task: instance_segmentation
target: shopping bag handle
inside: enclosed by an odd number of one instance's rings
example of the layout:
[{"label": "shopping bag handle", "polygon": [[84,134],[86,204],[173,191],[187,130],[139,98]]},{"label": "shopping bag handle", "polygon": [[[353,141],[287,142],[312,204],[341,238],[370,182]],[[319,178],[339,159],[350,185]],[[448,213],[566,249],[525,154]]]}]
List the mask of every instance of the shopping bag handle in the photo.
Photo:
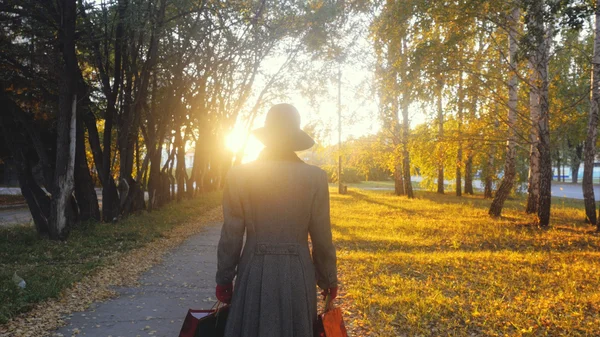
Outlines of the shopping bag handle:
[{"label": "shopping bag handle", "polygon": [[327,312],[333,309],[334,308],[333,304],[333,300],[331,298],[330,294],[327,294],[325,300],[325,305],[324,312]]}]

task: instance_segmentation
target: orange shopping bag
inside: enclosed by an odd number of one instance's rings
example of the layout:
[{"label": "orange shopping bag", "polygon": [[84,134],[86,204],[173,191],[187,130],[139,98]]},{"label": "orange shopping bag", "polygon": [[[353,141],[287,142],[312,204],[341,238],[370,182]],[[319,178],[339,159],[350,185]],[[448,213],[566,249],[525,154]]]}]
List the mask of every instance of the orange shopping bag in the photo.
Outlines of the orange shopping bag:
[{"label": "orange shopping bag", "polygon": [[325,307],[325,311],[323,314],[319,315],[317,323],[318,326],[315,332],[315,337],[348,337],[348,335],[344,323],[342,315],[341,309],[333,306],[333,305],[329,299],[327,295]]}]

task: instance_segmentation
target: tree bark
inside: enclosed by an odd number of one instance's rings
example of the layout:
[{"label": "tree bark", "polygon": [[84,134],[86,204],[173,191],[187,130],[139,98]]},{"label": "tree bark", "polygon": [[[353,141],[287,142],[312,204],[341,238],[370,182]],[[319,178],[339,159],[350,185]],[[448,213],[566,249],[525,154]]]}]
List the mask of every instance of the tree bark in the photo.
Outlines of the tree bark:
[{"label": "tree bark", "polygon": [[462,196],[462,177],[461,172],[463,164],[463,150],[462,137],[463,115],[464,94],[463,85],[462,70],[459,74],[458,94],[457,113],[457,124],[458,122],[457,130],[458,146],[456,168],[456,196]]},{"label": "tree bark", "polygon": [[[133,164],[133,151],[134,143],[139,134],[139,124],[141,119],[141,115],[147,100],[148,93],[151,76],[157,61],[158,53],[158,46],[163,24],[166,6],[166,0],[161,0],[158,5],[158,10],[152,18],[152,25],[146,60],[143,65],[140,74],[136,74],[134,81],[132,72],[127,73],[126,85],[124,97],[125,104],[123,108],[124,116],[120,125],[118,141],[120,157],[120,182],[126,182],[129,187],[134,189],[120,195],[121,214],[125,214],[137,211],[144,208],[144,203],[143,194],[138,193],[140,189],[139,184],[132,176]],[[125,57],[124,62],[128,64],[135,61]],[[132,100],[133,94],[133,83],[135,80],[135,100]],[[126,191],[126,188],[120,189],[120,191]]]},{"label": "tree bark", "polygon": [[578,144],[573,147],[572,146],[570,142],[571,141],[568,141],[568,145],[570,149],[571,149],[573,154],[572,154],[570,163],[571,173],[571,179],[572,183],[577,184],[578,182],[578,175],[583,155],[583,144]]},{"label": "tree bark", "polygon": [[[79,221],[85,221],[92,220],[101,221],[100,212],[97,195],[95,190],[93,181],[90,173],[86,155],[85,144],[85,133],[83,123],[80,118],[77,118],[76,125],[76,142],[75,165],[74,177],[75,181],[75,196],[79,212]],[[81,117],[81,111],[79,114]]]},{"label": "tree bark", "polygon": [[181,201],[185,193],[185,178],[186,174],[185,155],[185,142],[182,138],[180,131],[177,131],[175,136],[176,138],[175,142],[177,163],[176,168],[177,193],[176,200]]},{"label": "tree bark", "polygon": [[[119,213],[119,197],[112,173],[111,161],[113,128],[116,111],[117,96],[122,86],[122,58],[124,47],[126,43],[124,33],[128,4],[128,0],[118,0],[117,9],[117,21],[114,44],[114,78],[112,87],[107,68],[103,63],[103,57],[100,49],[99,38],[93,35],[94,30],[84,9],[81,10],[81,15],[88,26],[87,31],[91,33],[90,38],[94,55],[95,66],[100,76],[103,92],[106,98],[107,105],[104,114],[104,130],[102,142],[102,147],[96,124],[96,119],[92,112],[86,108],[82,116],[88,131],[88,136],[99,178],[103,187],[102,192],[102,218],[104,222],[116,221]],[[80,84],[83,89],[85,84],[80,70],[79,70]],[[84,101],[90,101],[84,89],[85,94],[79,92]]]},{"label": "tree bark", "polygon": [[[402,100],[401,104],[402,118],[401,143],[402,143],[402,159],[403,179],[404,191],[407,197],[410,199],[414,198],[414,194],[412,186],[410,166],[409,139],[410,138],[409,115],[410,89],[408,85],[402,85]],[[402,53],[402,68],[401,76],[403,76],[402,81],[406,82],[407,71],[406,68],[406,39],[401,39]]]},{"label": "tree bark", "polygon": [[473,161],[472,150],[468,150],[465,163],[465,167],[464,188],[464,193],[467,194],[472,195],[474,194],[473,185]]},{"label": "tree bark", "polygon": [[600,0],[597,0],[595,12],[595,26],[594,49],[592,62],[591,91],[590,110],[589,114],[587,134],[584,149],[584,170],[582,186],[587,220],[592,224],[597,224],[599,231],[600,226],[597,222],[595,199],[593,184],[593,171],[596,153],[595,143],[596,145],[600,100]]},{"label": "tree bark", "polygon": [[[61,97],[57,127],[57,145],[56,166],[54,184],[54,188],[52,192],[51,213],[49,228],[50,238],[54,240],[66,240],[72,225],[75,220],[75,215],[71,199],[74,188],[74,173],[75,159],[76,137],[76,118],[77,94],[71,94],[71,112],[64,111],[65,105],[68,109],[68,103],[64,102],[67,97]],[[60,96],[69,96],[64,93]]]},{"label": "tree bark", "polygon": [[[4,107],[0,111],[0,127],[1,133],[16,165],[21,192],[26,201],[34,223],[37,233],[43,236],[49,235],[49,227],[51,203],[50,197],[44,192],[35,179],[32,170],[30,161],[28,154],[35,152],[33,142],[25,136],[21,130],[32,128],[20,124],[26,123],[25,118],[18,118],[17,115],[21,115],[26,113],[18,105],[8,98],[4,97],[3,92],[0,92],[0,106]],[[27,132],[30,136],[32,132]]]},{"label": "tree bark", "polygon": [[35,180],[30,165],[27,161],[19,160],[19,184],[22,194],[26,201],[34,223],[37,233],[43,236],[49,235],[49,225],[51,210],[51,199],[42,189]]},{"label": "tree bark", "polygon": [[526,213],[531,214],[537,213],[539,200],[540,186],[540,158],[538,149],[539,137],[539,130],[538,126],[540,115],[540,99],[539,86],[540,78],[535,65],[538,62],[535,56],[532,56],[529,64],[531,69],[530,82],[530,124],[530,160],[528,182],[528,195],[526,205]]},{"label": "tree bark", "polygon": [[57,138],[54,186],[52,191],[51,214],[49,229],[50,238],[56,240],[65,240],[73,223],[75,215],[72,207],[71,198],[74,186],[74,175],[76,140],[77,88],[77,60],[75,50],[76,0],[62,0],[60,4],[60,24],[59,33],[60,49],[62,53],[62,68],[60,74],[60,85],[59,106],[57,120]]},{"label": "tree bark", "polygon": [[[472,138],[472,126],[469,129],[469,139],[467,143],[467,148],[465,166],[465,174],[464,193],[471,195],[475,194],[474,193],[473,184],[473,169],[474,147],[474,141]],[[477,78],[474,76],[472,76],[471,83],[471,92],[473,96],[472,99],[469,114],[468,122],[471,123],[476,120],[476,116],[479,98],[478,95]]]},{"label": "tree bark", "polygon": [[534,21],[538,28],[536,31],[541,35],[535,40],[539,42],[537,49],[537,61],[536,66],[540,79],[539,85],[540,101],[540,117],[538,123],[539,135],[538,150],[540,158],[540,184],[538,211],[538,225],[543,228],[547,228],[549,225],[551,208],[551,187],[553,174],[552,169],[552,160],[550,139],[549,114],[549,81],[548,77],[549,55],[549,49],[552,36],[551,28],[546,32],[544,29],[544,1],[534,2]]},{"label": "tree bark", "polygon": [[403,177],[403,173],[402,166],[401,164],[397,164],[394,171],[395,185],[395,195],[400,196],[405,195]]},{"label": "tree bark", "polygon": [[444,130],[444,119],[442,102],[443,96],[444,81],[440,78],[438,81],[437,112],[438,116],[438,157],[438,174],[437,189],[437,193],[444,194],[444,159],[445,153],[442,144],[443,144]]},{"label": "tree bark", "polygon": [[511,15],[511,23],[509,31],[509,66],[512,74],[508,84],[509,93],[507,126],[508,136],[506,150],[506,158],[503,178],[490,207],[489,214],[494,217],[500,217],[504,203],[512,191],[516,174],[516,137],[515,126],[517,116],[518,83],[517,68],[517,51],[518,37],[517,32],[520,15],[520,8],[513,8]]}]

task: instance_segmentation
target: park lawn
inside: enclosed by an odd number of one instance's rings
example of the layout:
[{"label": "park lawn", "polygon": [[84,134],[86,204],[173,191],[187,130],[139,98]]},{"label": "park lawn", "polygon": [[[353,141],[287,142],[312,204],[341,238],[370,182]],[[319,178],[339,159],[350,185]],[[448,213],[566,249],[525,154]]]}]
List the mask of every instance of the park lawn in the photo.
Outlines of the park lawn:
[{"label": "park lawn", "polygon": [[383,336],[600,336],[600,237],[593,232],[593,227],[583,223],[583,202],[566,199],[553,199],[552,229],[544,231],[531,226],[533,218],[523,212],[524,200],[508,200],[502,219],[492,220],[487,214],[490,201],[479,197],[458,197],[419,191],[415,200],[394,196],[389,192],[378,192],[350,189],[348,195],[340,195],[331,188],[333,235],[338,251],[338,260],[342,293],[353,304],[346,314],[354,320],[353,325],[364,326],[364,335]]},{"label": "park lawn", "polygon": [[[102,223],[90,223],[82,224],[75,228],[66,242],[53,242],[39,237],[32,226],[19,226],[0,229],[0,324],[6,323],[12,316],[29,310],[34,304],[49,298],[57,297],[62,291],[100,267],[110,263],[112,259],[130,250],[144,246],[161,237],[164,233],[177,225],[193,219],[221,204],[221,192],[214,192],[205,194],[193,199],[180,202],[173,202],[152,213],[144,212],[138,215],[133,215],[117,223],[106,224]],[[16,287],[12,280],[14,271],[27,282],[26,288],[22,290]]]},{"label": "park lawn", "polygon": [[395,181],[389,180],[391,181],[364,181],[357,183],[350,183],[346,184],[350,187],[353,187],[361,189],[393,189],[395,185]]}]

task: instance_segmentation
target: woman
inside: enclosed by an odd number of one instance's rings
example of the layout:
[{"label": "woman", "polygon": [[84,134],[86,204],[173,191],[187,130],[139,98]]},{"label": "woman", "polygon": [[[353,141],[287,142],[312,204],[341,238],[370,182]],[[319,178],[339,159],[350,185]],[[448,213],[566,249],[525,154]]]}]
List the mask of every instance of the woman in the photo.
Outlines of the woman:
[{"label": "woman", "polygon": [[[254,131],[254,135],[264,144],[265,148],[257,161],[232,168],[227,177],[223,203],[224,223],[218,248],[218,263],[216,296],[220,301],[231,304],[225,333],[225,337],[313,337],[313,324],[317,317],[316,284],[323,290],[322,294],[335,298],[337,291],[336,254],[331,235],[328,186],[326,173],[317,167],[306,164],[293,152],[307,149],[314,145],[313,139],[300,129],[300,114],[291,104],[277,104],[269,110],[264,127]],[[308,244],[308,234],[312,243],[312,258]]]}]

